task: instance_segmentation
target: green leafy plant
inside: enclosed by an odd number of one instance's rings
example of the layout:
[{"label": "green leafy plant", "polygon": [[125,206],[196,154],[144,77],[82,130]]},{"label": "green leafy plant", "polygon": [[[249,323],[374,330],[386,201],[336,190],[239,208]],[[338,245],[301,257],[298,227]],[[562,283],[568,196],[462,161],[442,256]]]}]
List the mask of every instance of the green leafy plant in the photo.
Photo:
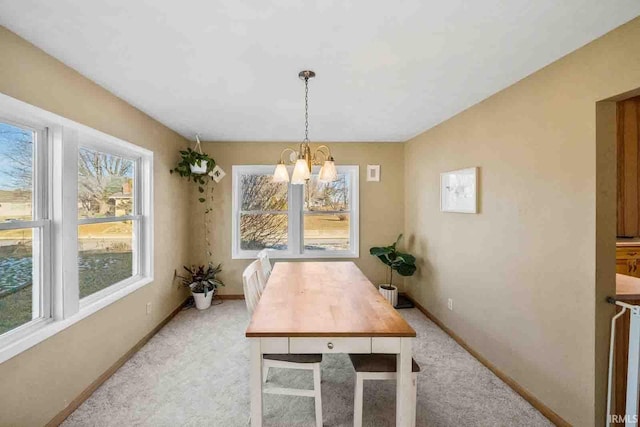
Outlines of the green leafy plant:
[{"label": "green leafy plant", "polygon": [[[201,153],[188,147],[187,150],[181,150],[180,152],[181,158],[176,167],[169,172],[172,173],[176,173],[182,177],[186,177],[188,181],[192,181],[198,184],[198,190],[202,195],[205,191],[205,187],[213,178],[210,174],[216,164],[214,159],[209,156],[205,153]],[[194,174],[191,170],[191,165],[196,165],[201,166],[203,160],[207,162],[207,171],[203,174]],[[199,197],[199,202],[204,203],[206,199],[203,197]]]},{"label": "green leafy plant", "polygon": [[202,265],[200,266],[191,266],[191,268],[184,266],[184,269],[190,274],[183,276],[177,276],[183,285],[190,288],[193,293],[204,293],[206,297],[208,292],[214,291],[219,286],[226,286],[221,280],[215,276],[222,271],[220,263],[215,268],[212,263],[207,266]]},{"label": "green leafy plant", "polygon": [[389,267],[389,276],[390,274],[389,286],[381,286],[385,289],[389,290],[394,289],[391,287],[393,279],[393,270],[397,271],[402,276],[412,276],[415,272],[417,268],[415,264],[416,258],[412,255],[400,252],[395,248],[403,236],[401,233],[392,245],[384,247],[372,247],[370,250],[370,254],[377,257],[385,264]]}]

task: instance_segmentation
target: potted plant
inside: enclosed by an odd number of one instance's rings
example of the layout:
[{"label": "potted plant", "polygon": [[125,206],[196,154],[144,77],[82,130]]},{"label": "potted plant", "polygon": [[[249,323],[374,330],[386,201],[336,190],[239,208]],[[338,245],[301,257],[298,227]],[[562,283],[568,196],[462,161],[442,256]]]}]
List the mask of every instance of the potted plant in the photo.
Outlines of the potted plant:
[{"label": "potted plant", "polygon": [[389,267],[389,283],[380,285],[379,292],[395,307],[398,302],[398,293],[397,287],[393,285],[393,272],[396,271],[402,276],[411,276],[416,272],[415,257],[409,254],[398,252],[397,245],[403,236],[401,233],[392,245],[384,247],[374,247],[370,249],[370,254],[379,258],[383,263]]},{"label": "potted plant", "polygon": [[184,265],[184,269],[189,273],[185,276],[178,276],[184,286],[189,287],[194,298],[197,309],[202,310],[206,309],[210,307],[212,298],[218,286],[225,286],[223,282],[215,276],[222,271],[220,263],[216,268],[211,263],[206,267],[203,265],[197,267],[193,265],[190,269]]},{"label": "potted plant", "polygon": [[176,167],[170,171],[172,173],[177,172],[180,176],[185,177],[201,185],[205,185],[208,178],[208,174],[212,171],[215,166],[215,160],[203,152],[188,148],[180,151],[181,158]]},{"label": "potted plant", "polygon": [[189,181],[193,181],[198,187],[198,200],[203,205],[203,217],[204,231],[203,235],[209,264],[211,264],[213,257],[211,239],[212,229],[211,218],[214,207],[214,192],[215,188],[214,183],[218,183],[225,175],[224,171],[218,166],[213,158],[202,151],[201,142],[198,135],[196,135],[196,144],[194,149],[189,148],[179,151],[180,155],[180,159],[176,167],[170,170],[171,174],[176,173],[181,177],[185,177]]}]

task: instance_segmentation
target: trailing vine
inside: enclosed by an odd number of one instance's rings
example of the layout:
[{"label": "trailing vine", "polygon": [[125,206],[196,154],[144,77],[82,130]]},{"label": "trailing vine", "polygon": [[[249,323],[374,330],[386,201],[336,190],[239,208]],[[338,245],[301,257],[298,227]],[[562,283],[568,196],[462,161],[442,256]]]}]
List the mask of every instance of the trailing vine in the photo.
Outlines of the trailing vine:
[{"label": "trailing vine", "polygon": [[214,202],[214,192],[215,186],[211,184],[212,185],[207,185],[209,194],[208,197],[208,204],[204,208],[204,222],[205,238],[206,252],[208,259],[208,263],[213,263],[213,257],[211,239],[211,215],[213,210]]},{"label": "trailing vine", "polygon": [[[216,163],[214,159],[202,151],[200,141],[198,136],[196,136],[197,141],[195,149],[188,148],[180,151],[181,158],[175,168],[170,170],[171,174],[175,173],[191,182],[192,180],[197,186],[199,194],[198,201],[204,205],[203,217],[204,225],[206,253],[209,265],[213,263],[213,256],[211,239],[212,225],[211,215],[213,211],[214,201],[214,170]],[[206,162],[206,169],[203,170],[202,162]],[[201,169],[199,174],[196,167]]]}]

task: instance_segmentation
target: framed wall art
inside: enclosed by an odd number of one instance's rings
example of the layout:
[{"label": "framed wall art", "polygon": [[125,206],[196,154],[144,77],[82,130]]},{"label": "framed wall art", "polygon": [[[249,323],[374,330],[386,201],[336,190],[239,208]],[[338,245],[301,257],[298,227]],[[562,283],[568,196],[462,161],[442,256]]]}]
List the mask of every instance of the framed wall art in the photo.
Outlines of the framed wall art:
[{"label": "framed wall art", "polygon": [[367,165],[367,181],[379,182],[380,180],[380,165]]},{"label": "framed wall art", "polygon": [[477,202],[477,177],[478,167],[472,167],[453,171],[440,173],[440,207],[442,212],[474,213],[478,213]]}]

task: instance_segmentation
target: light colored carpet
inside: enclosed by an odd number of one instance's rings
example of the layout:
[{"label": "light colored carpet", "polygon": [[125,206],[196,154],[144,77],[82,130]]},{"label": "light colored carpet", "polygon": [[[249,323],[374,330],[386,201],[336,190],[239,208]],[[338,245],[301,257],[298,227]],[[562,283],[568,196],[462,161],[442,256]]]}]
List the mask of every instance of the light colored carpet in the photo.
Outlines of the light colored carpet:
[{"label": "light colored carpet", "polygon": [[[248,318],[244,301],[227,301],[201,313],[193,309],[182,311],[104,384],[65,421],[64,426],[202,426],[239,427],[247,425],[249,411],[248,368],[248,343],[244,336]],[[417,426],[551,426],[550,422],[417,310],[411,309],[399,311],[417,331],[418,336],[414,345],[414,356],[422,368],[418,381]],[[344,355],[325,355],[322,365],[322,391],[324,426],[352,426],[354,375],[349,359]],[[265,395],[264,426],[314,426],[313,399],[304,397]],[[364,425],[380,427],[395,425],[395,383],[391,381],[365,381],[364,398]],[[268,383],[312,388],[311,372],[271,369]]]}]

